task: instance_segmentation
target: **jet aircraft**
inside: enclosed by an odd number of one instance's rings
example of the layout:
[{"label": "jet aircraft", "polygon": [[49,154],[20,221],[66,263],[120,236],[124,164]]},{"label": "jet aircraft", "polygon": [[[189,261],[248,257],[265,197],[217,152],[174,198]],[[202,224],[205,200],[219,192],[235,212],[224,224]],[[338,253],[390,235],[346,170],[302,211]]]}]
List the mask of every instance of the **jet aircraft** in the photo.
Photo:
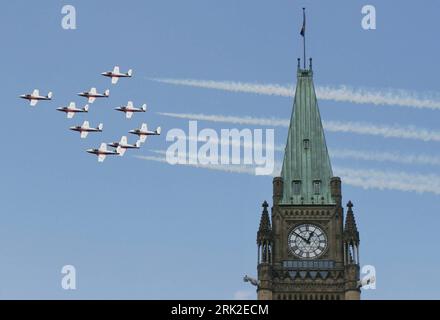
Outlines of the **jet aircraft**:
[{"label": "jet aircraft", "polygon": [[132,101],[129,101],[127,105],[121,107],[115,108],[115,110],[123,112],[126,114],[126,118],[129,119],[132,117],[133,113],[138,112],[146,112],[147,108],[147,105],[145,104],[141,105],[143,106],[139,108],[134,107]]},{"label": "jet aircraft", "polygon": [[85,139],[91,131],[92,132],[102,132],[103,130],[103,124],[101,123],[95,128],[91,128],[88,121],[84,121],[83,125],[81,126],[76,126],[70,127],[70,130],[80,132],[80,135],[81,139]]},{"label": "jet aircraft", "polygon": [[126,73],[121,73],[120,70],[119,66],[115,66],[113,70],[114,71],[107,71],[100,74],[106,77],[110,77],[111,79],[112,84],[117,84],[119,78],[128,78],[132,77],[133,71],[132,69],[128,70],[128,72]]},{"label": "jet aircraft", "polygon": [[91,88],[90,91],[89,91],[78,93],[78,95],[84,97],[88,98],[88,103],[92,103],[98,98],[108,98],[110,93],[110,90],[108,89],[103,93],[98,93],[96,89],[97,88]]},{"label": "jet aircraft", "polygon": [[130,130],[129,133],[132,134],[139,136],[139,141],[143,144],[146,140],[148,136],[160,135],[161,133],[161,127],[159,127],[154,131],[149,131],[146,123],[144,123],[140,126],[142,127],[139,129]]},{"label": "jet aircraft", "polygon": [[52,92],[49,92],[47,96],[41,96],[38,89],[36,89],[30,94],[26,94],[20,95],[20,98],[24,99],[29,100],[30,104],[30,106],[34,106],[39,102],[37,101],[48,100],[52,100],[52,96],[53,96]]}]

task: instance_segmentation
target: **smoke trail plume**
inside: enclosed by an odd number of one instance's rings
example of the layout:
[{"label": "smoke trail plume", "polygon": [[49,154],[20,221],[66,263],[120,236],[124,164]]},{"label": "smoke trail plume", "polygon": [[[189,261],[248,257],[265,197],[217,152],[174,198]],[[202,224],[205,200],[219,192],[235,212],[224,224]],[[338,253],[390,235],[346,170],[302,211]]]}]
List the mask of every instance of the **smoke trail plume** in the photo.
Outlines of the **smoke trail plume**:
[{"label": "smoke trail plume", "polygon": [[[340,167],[334,167],[335,174],[341,177],[344,184],[367,189],[391,190],[408,192],[425,193],[432,193],[440,196],[440,176],[431,174],[413,174],[405,172],[393,172],[370,169],[355,169]],[[246,174],[255,175],[255,169],[249,166],[231,165],[215,165],[185,164],[189,166],[232,173]],[[134,156],[139,159],[167,163],[165,156],[166,151],[158,150],[152,151],[163,156],[159,157],[155,156]],[[274,176],[279,174],[280,164],[278,164]]]},{"label": "smoke trail plume", "polygon": [[[388,89],[384,90],[380,90],[357,88],[342,85],[340,86],[316,86],[316,92],[318,99],[359,104],[370,104],[377,105],[410,107],[420,109],[425,109],[440,110],[440,97],[436,94],[422,94],[405,90]],[[157,78],[155,79],[149,79],[157,82],[175,85],[179,85],[235,92],[248,93],[287,97],[293,97],[295,93],[294,85],[261,84],[227,81],[199,80],[189,79],[173,79]]]},{"label": "smoke trail plume", "polygon": [[403,164],[418,165],[427,165],[440,166],[440,157],[422,154],[407,154],[387,152],[367,151],[362,150],[346,149],[334,149],[330,148],[329,152],[332,158],[341,159],[351,159],[368,161],[385,162],[390,162]]},{"label": "smoke trail plume", "polygon": [[[434,131],[422,128],[418,128],[414,126],[398,126],[378,125],[367,123],[355,122],[323,121],[324,130],[331,132],[353,133],[357,134],[379,136],[387,138],[396,138],[418,140],[429,142],[430,141],[440,141],[440,131]],[[196,114],[170,113],[159,112],[158,114],[165,116],[184,119],[236,124],[241,125],[257,125],[275,127],[289,127],[289,120],[285,119],[267,118],[244,117],[215,115]]]}]

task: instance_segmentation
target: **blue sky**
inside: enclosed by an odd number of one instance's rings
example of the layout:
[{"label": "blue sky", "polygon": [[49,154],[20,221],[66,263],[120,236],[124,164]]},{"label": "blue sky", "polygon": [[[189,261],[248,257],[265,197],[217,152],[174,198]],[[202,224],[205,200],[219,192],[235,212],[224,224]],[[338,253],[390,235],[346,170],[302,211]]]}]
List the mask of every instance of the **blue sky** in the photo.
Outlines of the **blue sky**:
[{"label": "blue sky", "polygon": [[[438,99],[439,49],[434,33],[440,26],[437,15],[440,5],[435,1],[401,1],[397,3],[374,1],[213,1],[189,0],[184,1],[41,1],[37,4],[21,1],[4,3],[0,12],[0,32],[2,40],[2,124],[3,152],[0,161],[1,184],[0,265],[0,298],[47,299],[106,298],[117,299],[230,299],[238,292],[250,292],[249,297],[254,297],[253,288],[241,282],[244,274],[256,275],[256,234],[263,200],[271,200],[271,178],[227,173],[140,160],[128,152],[124,158],[108,159],[102,165],[83,150],[116,139],[145,120],[151,128],[161,124],[165,134],[171,128],[188,128],[187,120],[162,117],[155,112],[198,113],[243,116],[290,118],[292,98],[246,94],[168,85],[147,80],[152,77],[227,80],[260,83],[290,84],[295,82],[296,59],[302,55],[300,31],[302,6],[308,7],[308,52],[314,59],[315,85],[345,85],[377,89],[395,88],[413,91]],[[344,203],[352,199],[361,236],[361,264],[375,265],[377,273],[377,289],[362,292],[365,299],[439,299],[438,209],[439,194],[366,189],[343,184]],[[391,125],[412,125],[437,131],[440,118],[438,110],[329,101],[320,101],[320,109],[323,120],[354,121]],[[355,134],[327,133],[328,147],[439,156],[438,143]],[[93,86],[101,90],[111,88],[111,99],[94,102],[87,117],[80,115],[70,121],[54,109],[72,101],[85,102],[75,94]],[[333,159],[331,164],[353,168],[440,175],[439,167]],[[84,141],[65,128],[81,123],[86,118],[94,125],[104,121],[104,134],[91,136]],[[54,101],[31,108],[16,96],[35,89],[54,91]],[[128,120],[112,109],[129,101],[149,104],[149,112]],[[134,68],[134,77],[111,87],[109,80],[99,75],[117,64],[124,70]],[[366,31],[361,28],[361,7],[366,4],[375,4],[377,12],[377,31]],[[68,263],[77,268],[77,291],[66,291],[61,288],[61,268]],[[65,3],[76,6],[78,30],[61,29],[61,8]],[[168,145],[164,135],[149,140],[138,155],[151,155],[150,149],[166,149]],[[239,126],[199,121],[199,127],[219,129]],[[275,128],[276,144],[285,143],[287,129]]]}]

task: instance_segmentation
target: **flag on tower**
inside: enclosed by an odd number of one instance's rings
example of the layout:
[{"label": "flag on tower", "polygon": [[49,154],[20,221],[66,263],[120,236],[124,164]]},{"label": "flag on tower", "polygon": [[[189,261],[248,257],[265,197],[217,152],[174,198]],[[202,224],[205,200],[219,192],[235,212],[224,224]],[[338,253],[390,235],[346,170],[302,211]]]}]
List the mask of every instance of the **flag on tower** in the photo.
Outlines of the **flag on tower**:
[{"label": "flag on tower", "polygon": [[303,8],[303,23],[300,33],[301,36],[305,37],[306,20],[305,13],[305,8]]}]

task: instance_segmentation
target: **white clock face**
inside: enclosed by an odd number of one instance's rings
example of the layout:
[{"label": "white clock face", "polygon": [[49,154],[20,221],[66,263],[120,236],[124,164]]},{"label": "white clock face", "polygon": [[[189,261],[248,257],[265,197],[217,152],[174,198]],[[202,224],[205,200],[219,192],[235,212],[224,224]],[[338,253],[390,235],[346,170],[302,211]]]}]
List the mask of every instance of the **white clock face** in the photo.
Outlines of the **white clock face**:
[{"label": "white clock face", "polygon": [[311,224],[303,224],[295,227],[290,233],[288,237],[288,245],[292,253],[296,256],[303,259],[309,259],[316,258],[322,255],[325,251],[327,247],[327,237],[323,230],[319,227],[315,225]]}]

